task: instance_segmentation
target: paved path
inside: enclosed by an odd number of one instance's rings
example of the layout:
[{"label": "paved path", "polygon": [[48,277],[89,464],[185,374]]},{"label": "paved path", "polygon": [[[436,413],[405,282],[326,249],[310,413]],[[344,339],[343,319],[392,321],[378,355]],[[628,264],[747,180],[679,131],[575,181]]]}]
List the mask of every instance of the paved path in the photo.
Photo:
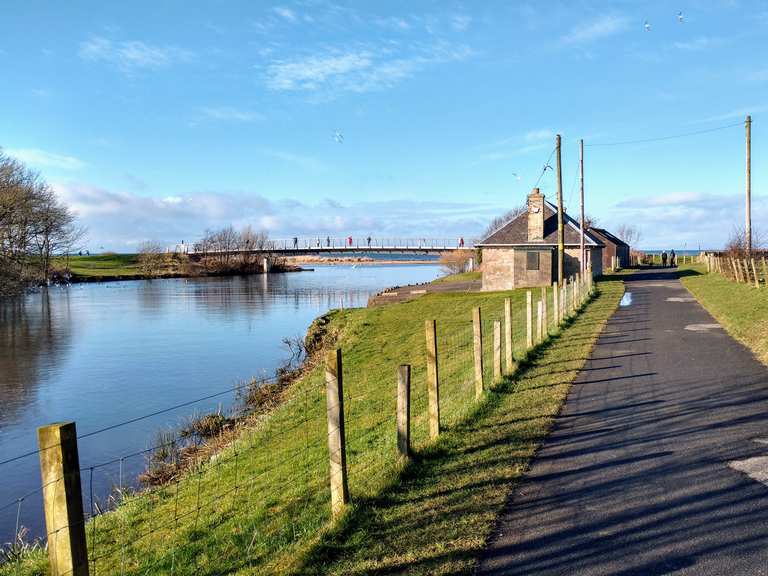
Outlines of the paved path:
[{"label": "paved path", "polygon": [[[734,576],[768,574],[768,369],[756,361],[747,349],[735,342],[693,298],[671,272],[631,276],[625,284],[632,301],[612,317],[575,384],[551,434],[510,501],[480,567],[479,574],[644,575],[678,574]],[[749,475],[734,468],[751,469]]]}]

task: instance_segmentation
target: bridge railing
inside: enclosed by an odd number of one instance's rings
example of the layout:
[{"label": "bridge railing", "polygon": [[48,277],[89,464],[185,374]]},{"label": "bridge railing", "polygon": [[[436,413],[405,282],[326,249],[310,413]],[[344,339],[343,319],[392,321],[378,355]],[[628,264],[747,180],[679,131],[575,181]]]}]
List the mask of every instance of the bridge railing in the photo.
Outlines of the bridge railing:
[{"label": "bridge railing", "polygon": [[[467,238],[425,238],[385,237],[371,237],[351,236],[345,237],[317,236],[313,237],[299,236],[290,238],[281,238],[269,240],[267,247],[256,251],[267,251],[271,250],[288,251],[295,250],[300,251],[315,250],[319,251],[338,250],[396,250],[400,249],[409,250],[450,250],[460,248],[473,248],[473,241]],[[184,245],[184,253],[198,253],[194,246]],[[234,249],[226,252],[241,251],[253,251],[248,249]],[[206,254],[217,250],[205,250]],[[180,251],[178,245],[176,252]]]}]

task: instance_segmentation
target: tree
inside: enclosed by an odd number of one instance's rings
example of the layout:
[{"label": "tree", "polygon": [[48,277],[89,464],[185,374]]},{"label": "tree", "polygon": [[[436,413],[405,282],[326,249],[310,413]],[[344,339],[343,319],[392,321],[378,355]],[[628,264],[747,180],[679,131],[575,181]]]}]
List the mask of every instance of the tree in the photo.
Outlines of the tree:
[{"label": "tree", "polygon": [[526,212],[527,209],[525,205],[521,205],[512,209],[501,215],[493,218],[488,224],[482,235],[482,238],[486,238],[507,223],[516,218],[520,215]]},{"label": "tree", "polygon": [[159,243],[151,241],[146,241],[140,245],[139,250],[138,262],[142,275],[148,278],[158,276],[164,268],[165,260],[162,248]]},{"label": "tree", "polygon": [[470,259],[474,256],[474,252],[467,250],[457,250],[455,251],[448,251],[444,252],[440,255],[439,262],[444,271],[449,274],[456,274],[464,272]]},{"label": "tree", "polygon": [[635,246],[639,243],[641,236],[639,229],[633,225],[623,224],[616,229],[616,236],[618,237],[630,246]]},{"label": "tree", "polygon": [[[746,253],[747,248],[745,227],[735,225],[725,245],[725,251],[736,257],[743,257]],[[764,243],[763,238],[757,229],[752,227],[752,249],[757,250],[761,249]]]}]

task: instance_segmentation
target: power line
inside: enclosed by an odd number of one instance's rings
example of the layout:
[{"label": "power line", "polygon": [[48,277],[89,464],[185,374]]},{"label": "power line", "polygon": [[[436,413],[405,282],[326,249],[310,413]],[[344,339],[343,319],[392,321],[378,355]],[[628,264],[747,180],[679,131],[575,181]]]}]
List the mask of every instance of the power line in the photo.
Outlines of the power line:
[{"label": "power line", "polygon": [[548,159],[544,165],[542,169],[542,171],[533,187],[534,188],[536,188],[539,184],[545,173],[547,169],[547,168],[551,169],[550,162],[557,148],[553,148],[551,153],[550,154]]},{"label": "power line", "polygon": [[652,138],[641,139],[621,141],[604,143],[585,144],[585,147],[603,147],[618,146],[654,142],[686,137],[723,130],[742,125],[744,123],[740,121],[738,122],[719,127],[683,133],[658,137]]}]

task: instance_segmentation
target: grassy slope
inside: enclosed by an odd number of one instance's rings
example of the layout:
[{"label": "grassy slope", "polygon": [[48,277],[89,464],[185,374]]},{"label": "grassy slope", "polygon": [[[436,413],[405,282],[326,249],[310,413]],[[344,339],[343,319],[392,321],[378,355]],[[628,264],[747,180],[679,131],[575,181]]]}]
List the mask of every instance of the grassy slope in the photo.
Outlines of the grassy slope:
[{"label": "grassy slope", "polygon": [[758,291],[753,285],[733,282],[715,273],[707,275],[705,265],[690,265],[681,268],[681,281],[697,299],[726,329],[730,334],[750,348],[763,363],[768,364],[768,291],[763,285]]},{"label": "grassy slope", "polygon": [[[435,294],[402,304],[332,313],[331,329],[338,332],[344,355],[344,378],[350,488],[353,501],[374,503],[370,513],[348,515],[350,529],[344,563],[334,563],[333,572],[368,571],[373,565],[395,563],[389,548],[400,554],[399,561],[410,558],[414,569],[438,565],[467,568],[484,539],[505,494],[506,482],[518,475],[558,409],[599,328],[617,302],[620,283],[603,284],[604,294],[567,333],[567,338],[544,350],[536,365],[520,377],[520,381],[491,393],[481,415],[473,401],[471,307],[482,305],[486,381],[490,381],[492,321],[502,316],[504,297],[513,297],[516,356],[524,356],[523,293]],[[292,388],[288,398],[271,416],[244,432],[236,444],[170,487],[126,498],[122,506],[88,524],[90,556],[98,573],[176,574],[324,572],[326,562],[337,559],[338,534],[325,535],[329,522],[329,502],[324,383],[318,366]],[[406,470],[404,489],[396,489],[400,469],[394,445],[395,375],[399,363],[412,364],[412,434],[414,446],[423,451],[416,464]],[[437,318],[441,380],[441,418],[447,432],[438,445],[430,447],[427,435],[424,342],[424,319]],[[40,574],[45,563],[41,553],[31,554],[22,565],[0,568],[0,574]],[[426,527],[423,517],[435,520]],[[384,501],[377,498],[386,489]]]},{"label": "grassy slope", "polygon": [[403,473],[401,481],[351,514],[344,526],[324,539],[300,571],[305,574],[373,575],[378,574],[468,574],[472,571],[516,478],[521,475],[534,451],[548,431],[565,398],[570,384],[583,364],[603,324],[615,309],[623,290],[621,282],[601,283],[602,293],[574,323],[537,352],[531,363],[487,395],[487,399],[464,421],[451,428],[437,443],[418,455]]},{"label": "grassy slope", "polygon": [[453,274],[446,275],[437,279],[433,282],[438,284],[443,283],[452,283],[459,282],[474,281],[481,280],[482,276],[482,272],[476,271],[474,272],[468,272]]},{"label": "grassy slope", "polygon": [[[81,256],[69,256],[69,262],[70,270],[75,274],[79,276],[128,276],[140,274],[137,260],[138,254],[109,254],[107,255]],[[63,266],[66,264],[66,258],[59,258],[55,264]]]}]

